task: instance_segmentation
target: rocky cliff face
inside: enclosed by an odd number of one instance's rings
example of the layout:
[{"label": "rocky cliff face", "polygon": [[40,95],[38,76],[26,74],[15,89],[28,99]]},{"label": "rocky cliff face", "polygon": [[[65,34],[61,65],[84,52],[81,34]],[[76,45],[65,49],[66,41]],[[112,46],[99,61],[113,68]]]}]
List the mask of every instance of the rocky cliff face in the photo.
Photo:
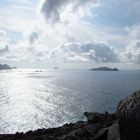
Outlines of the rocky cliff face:
[{"label": "rocky cliff face", "polygon": [[87,121],[80,121],[76,123],[72,124],[66,124],[61,127],[56,128],[44,129],[39,129],[35,131],[30,131],[24,134],[22,133],[0,135],[0,140],[140,140],[140,91],[136,91],[132,96],[130,96],[123,100],[119,103],[117,108],[116,113],[110,114],[107,112],[103,113],[105,114],[94,112],[95,113],[90,112],[86,112],[84,113],[87,118]]}]

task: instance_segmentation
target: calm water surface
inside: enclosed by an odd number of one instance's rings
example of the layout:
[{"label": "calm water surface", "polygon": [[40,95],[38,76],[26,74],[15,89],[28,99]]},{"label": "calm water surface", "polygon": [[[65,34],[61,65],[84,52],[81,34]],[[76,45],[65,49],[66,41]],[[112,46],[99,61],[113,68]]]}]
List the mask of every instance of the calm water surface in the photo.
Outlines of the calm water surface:
[{"label": "calm water surface", "polygon": [[130,94],[134,91],[140,89],[140,71],[130,71],[108,72],[97,72],[86,70],[44,70],[40,71],[30,70],[11,70],[9,71],[0,71],[0,133],[14,133],[18,131],[23,131],[25,132],[31,129],[54,127],[59,126],[65,123],[74,122],[78,120],[82,120],[86,118],[84,118],[83,112],[88,111],[94,111],[103,112],[107,110],[111,112],[115,111],[117,103],[123,98]]}]

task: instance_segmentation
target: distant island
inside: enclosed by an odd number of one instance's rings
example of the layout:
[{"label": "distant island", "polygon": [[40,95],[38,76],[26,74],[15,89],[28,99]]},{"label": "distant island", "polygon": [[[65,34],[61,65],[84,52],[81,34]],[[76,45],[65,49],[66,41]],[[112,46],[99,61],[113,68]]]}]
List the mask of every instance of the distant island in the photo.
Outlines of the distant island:
[{"label": "distant island", "polygon": [[58,67],[54,67],[53,69],[60,69]]},{"label": "distant island", "polygon": [[16,67],[10,67],[9,65],[5,64],[0,64],[0,70],[5,70],[12,69],[16,69]]},{"label": "distant island", "polygon": [[95,68],[89,69],[92,71],[119,71],[119,69],[115,68],[102,67],[98,67],[100,68]]}]

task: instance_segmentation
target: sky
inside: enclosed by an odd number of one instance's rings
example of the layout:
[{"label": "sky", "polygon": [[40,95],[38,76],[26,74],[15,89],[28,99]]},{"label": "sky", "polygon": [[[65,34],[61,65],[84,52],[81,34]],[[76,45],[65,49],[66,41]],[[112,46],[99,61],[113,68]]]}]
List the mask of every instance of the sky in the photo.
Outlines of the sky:
[{"label": "sky", "polygon": [[1,0],[0,3],[0,63],[4,63],[21,68],[51,68],[55,67],[66,68],[90,68],[103,66],[116,67],[122,69],[140,69],[140,0],[116,0],[118,1],[110,0]]}]

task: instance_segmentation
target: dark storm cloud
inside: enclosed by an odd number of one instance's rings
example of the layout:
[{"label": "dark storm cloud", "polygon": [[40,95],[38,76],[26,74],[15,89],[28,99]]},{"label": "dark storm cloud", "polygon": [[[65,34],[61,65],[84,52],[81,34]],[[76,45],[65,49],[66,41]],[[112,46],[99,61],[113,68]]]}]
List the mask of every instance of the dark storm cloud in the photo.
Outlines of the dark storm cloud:
[{"label": "dark storm cloud", "polygon": [[46,1],[42,4],[41,11],[43,14],[47,22],[54,23],[60,22],[61,21],[60,16],[62,11],[63,12],[69,4],[71,4],[71,8],[72,12],[75,12],[80,6],[80,8],[83,7],[88,4],[91,6],[93,4],[97,4],[99,0],[44,0]]},{"label": "dark storm cloud", "polygon": [[55,23],[60,21],[60,9],[68,3],[68,0],[45,0],[45,1],[42,6],[41,11],[44,15],[46,20],[51,22],[54,23]]}]

